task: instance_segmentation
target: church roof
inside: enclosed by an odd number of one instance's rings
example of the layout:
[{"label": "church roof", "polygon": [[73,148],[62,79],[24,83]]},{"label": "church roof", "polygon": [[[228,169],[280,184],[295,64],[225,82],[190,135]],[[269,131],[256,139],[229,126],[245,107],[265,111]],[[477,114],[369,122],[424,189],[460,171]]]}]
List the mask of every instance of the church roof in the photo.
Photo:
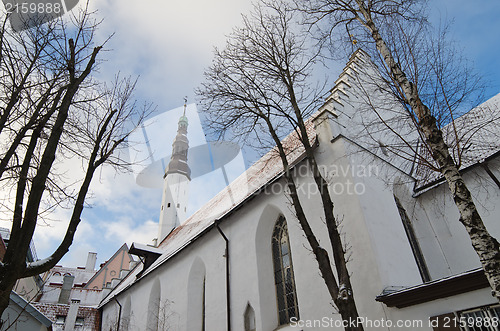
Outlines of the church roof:
[{"label": "church roof", "polygon": [[[143,267],[137,267],[125,277],[123,281],[101,302],[100,306],[106,304],[113,296],[118,294],[135,283],[138,274],[138,281],[143,278],[212,228],[216,222],[227,216],[249,199],[258,194],[267,185],[280,178],[283,173],[283,167],[277,149],[273,148],[223,190],[214,197],[178,227],[173,230],[160,244],[159,248],[163,250],[163,254],[148,268],[141,273]],[[289,164],[293,166],[304,159],[304,148],[300,142],[297,132],[294,131],[282,140],[283,146],[288,153]],[[313,146],[316,139],[316,133],[313,121],[314,115],[305,123],[309,139]]]}]

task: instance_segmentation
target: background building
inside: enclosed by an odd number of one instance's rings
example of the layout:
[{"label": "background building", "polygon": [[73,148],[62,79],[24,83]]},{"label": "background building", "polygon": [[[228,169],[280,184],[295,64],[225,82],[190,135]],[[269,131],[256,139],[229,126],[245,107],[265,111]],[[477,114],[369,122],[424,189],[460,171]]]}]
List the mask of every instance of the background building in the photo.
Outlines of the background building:
[{"label": "background building", "polygon": [[33,305],[53,322],[53,330],[67,331],[72,330],[90,331],[99,330],[100,324],[100,315],[97,307],[100,302],[111,290],[135,265],[133,258],[128,252],[128,248],[125,243],[112,257],[100,266],[99,270],[95,270],[96,253],[89,251],[86,266],[74,268],[59,266],[52,268],[45,276],[45,282],[42,293]]}]

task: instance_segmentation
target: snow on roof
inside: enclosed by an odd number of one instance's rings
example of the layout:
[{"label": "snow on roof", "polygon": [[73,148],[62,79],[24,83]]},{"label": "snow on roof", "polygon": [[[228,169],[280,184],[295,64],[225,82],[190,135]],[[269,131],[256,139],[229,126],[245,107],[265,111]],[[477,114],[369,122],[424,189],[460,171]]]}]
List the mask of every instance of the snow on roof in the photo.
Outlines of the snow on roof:
[{"label": "snow on roof", "polygon": [[6,228],[0,227],[0,234],[3,239],[3,240],[8,241],[10,238],[10,230]]},{"label": "snow on roof", "polygon": [[[146,270],[141,275],[142,267],[137,267],[119,284],[115,288],[99,305],[102,306],[111,300],[113,296],[118,294],[133,284],[139,274],[139,280],[147,275],[199,237],[212,227],[216,221],[222,219],[249,198],[258,193],[266,185],[283,174],[283,167],[276,146],[237,178],[190,217],[182,224],[176,228],[162,241],[158,247],[163,250],[163,254]],[[304,148],[299,139],[297,132],[293,130],[282,142],[290,165],[295,165],[303,159],[304,153]],[[313,122],[314,114],[306,123],[307,135],[312,146],[316,138],[316,133]]]},{"label": "snow on roof", "polygon": [[[460,169],[465,169],[476,164],[484,162],[489,157],[500,151],[500,93],[456,119],[442,128],[443,135],[451,153],[456,162],[460,161]],[[419,179],[417,191],[425,186],[430,184],[442,178],[441,173],[433,171],[427,167],[420,165],[417,171],[417,178]],[[429,155],[426,159],[431,160],[430,154],[424,150],[423,155]]]}]

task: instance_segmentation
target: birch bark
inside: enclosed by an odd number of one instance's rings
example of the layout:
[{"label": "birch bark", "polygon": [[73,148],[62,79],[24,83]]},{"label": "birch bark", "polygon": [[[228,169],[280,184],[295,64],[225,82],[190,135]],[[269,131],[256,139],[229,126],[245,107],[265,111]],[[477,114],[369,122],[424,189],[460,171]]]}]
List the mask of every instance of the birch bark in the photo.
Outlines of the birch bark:
[{"label": "birch bark", "polygon": [[460,221],[465,227],[469,235],[472,244],[479,258],[492,290],[492,295],[500,301],[500,246],[497,240],[489,234],[478,212],[471,195],[455,163],[443,138],[442,131],[438,128],[436,120],[430,110],[421,100],[416,86],[408,79],[394,58],[391,51],[382,37],[372,18],[371,13],[362,0],[355,0],[364,19],[362,23],[369,30],[378,50],[387,66],[394,81],[400,86],[406,97],[407,101],[417,116],[418,120],[418,126],[424,135],[427,144],[431,151],[433,159],[437,162],[438,166],[448,185],[454,201],[460,214]]}]

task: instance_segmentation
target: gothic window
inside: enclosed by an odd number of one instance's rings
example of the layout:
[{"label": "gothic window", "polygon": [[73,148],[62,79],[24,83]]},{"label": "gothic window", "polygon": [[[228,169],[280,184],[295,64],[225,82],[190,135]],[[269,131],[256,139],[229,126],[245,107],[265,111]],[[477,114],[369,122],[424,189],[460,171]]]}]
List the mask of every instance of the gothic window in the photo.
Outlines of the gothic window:
[{"label": "gothic window", "polygon": [[205,325],[207,314],[206,308],[209,308],[206,304],[207,300],[206,293],[206,270],[203,261],[197,257],[193,263],[188,277],[187,300],[187,311],[189,311],[190,318],[187,321],[187,330],[203,331],[207,327]]},{"label": "gothic window", "polygon": [[272,238],[272,250],[274,269],[274,274],[277,299],[279,325],[287,324],[292,317],[299,317],[298,305],[297,301],[294,277],[290,248],[288,232],[285,218],[281,215],[275,225]]},{"label": "gothic window", "polygon": [[128,296],[124,304],[122,316],[121,326],[121,330],[126,331],[130,330],[129,329],[130,322],[131,318],[131,300],[130,296]]},{"label": "gothic window", "polygon": [[247,306],[244,315],[244,330],[247,331],[255,331],[256,329],[255,318],[255,314],[254,310],[250,304],[247,304]]},{"label": "gothic window", "polygon": [[156,279],[151,289],[148,305],[147,318],[147,331],[158,331],[158,326],[160,310],[161,287],[160,283],[158,279]]}]

